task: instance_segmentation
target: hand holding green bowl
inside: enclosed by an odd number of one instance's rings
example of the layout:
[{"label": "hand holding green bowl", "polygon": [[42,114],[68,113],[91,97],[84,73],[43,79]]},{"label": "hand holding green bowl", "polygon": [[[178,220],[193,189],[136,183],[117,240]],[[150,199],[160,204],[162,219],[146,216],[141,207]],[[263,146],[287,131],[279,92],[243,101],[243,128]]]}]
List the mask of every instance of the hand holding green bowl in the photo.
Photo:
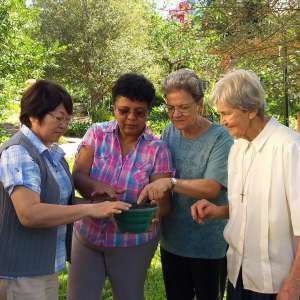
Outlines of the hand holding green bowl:
[{"label": "hand holding green bowl", "polygon": [[144,203],[140,205],[133,203],[131,207],[128,211],[124,211],[120,214],[113,215],[114,217],[120,232],[139,233],[146,232],[148,229],[153,219],[158,208],[159,207],[151,205],[148,203]]}]

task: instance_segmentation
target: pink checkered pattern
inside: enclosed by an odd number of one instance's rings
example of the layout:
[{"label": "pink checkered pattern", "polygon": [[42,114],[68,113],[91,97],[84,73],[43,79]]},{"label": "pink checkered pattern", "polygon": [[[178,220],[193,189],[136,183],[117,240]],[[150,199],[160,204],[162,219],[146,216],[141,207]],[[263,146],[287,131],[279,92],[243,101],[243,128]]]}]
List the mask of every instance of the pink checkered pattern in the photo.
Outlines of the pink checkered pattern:
[{"label": "pink checkered pattern", "polygon": [[[151,176],[161,174],[174,173],[172,167],[170,154],[166,144],[154,136],[147,127],[139,138],[135,149],[122,158],[121,149],[118,137],[118,127],[116,121],[107,122],[94,124],[86,133],[80,146],[86,146],[91,147],[94,151],[94,160],[91,168],[90,175],[92,178],[112,186],[117,189],[126,190],[126,192],[120,196],[121,200],[132,203],[136,202],[138,196],[144,186],[148,183]],[[111,247],[124,247],[140,245],[149,241],[157,235],[158,230],[157,226],[152,225],[148,232],[140,234],[119,233],[113,219],[105,219],[99,220],[88,218],[75,222],[75,229],[88,241],[96,246]]]}]

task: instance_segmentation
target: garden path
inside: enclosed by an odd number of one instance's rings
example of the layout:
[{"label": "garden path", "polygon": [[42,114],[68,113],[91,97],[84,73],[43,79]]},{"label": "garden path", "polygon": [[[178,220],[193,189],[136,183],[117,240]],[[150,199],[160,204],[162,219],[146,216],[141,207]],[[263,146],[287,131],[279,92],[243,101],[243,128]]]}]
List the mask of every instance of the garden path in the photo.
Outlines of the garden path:
[{"label": "garden path", "polygon": [[64,151],[66,154],[66,156],[74,155],[76,153],[78,146],[81,141],[81,139],[79,138],[68,137],[64,137],[64,141],[65,139],[66,143],[60,144],[60,146]]}]

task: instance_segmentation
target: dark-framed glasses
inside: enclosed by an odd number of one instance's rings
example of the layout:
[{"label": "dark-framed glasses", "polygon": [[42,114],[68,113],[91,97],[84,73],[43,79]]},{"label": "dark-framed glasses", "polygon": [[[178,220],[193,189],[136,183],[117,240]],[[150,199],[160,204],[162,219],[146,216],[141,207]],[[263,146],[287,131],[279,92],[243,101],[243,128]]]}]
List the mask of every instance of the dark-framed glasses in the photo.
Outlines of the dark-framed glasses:
[{"label": "dark-framed glasses", "polygon": [[121,116],[126,117],[132,112],[136,118],[146,118],[148,114],[148,110],[143,109],[143,108],[132,109],[132,110],[128,107],[116,107],[115,105],[115,111]]}]

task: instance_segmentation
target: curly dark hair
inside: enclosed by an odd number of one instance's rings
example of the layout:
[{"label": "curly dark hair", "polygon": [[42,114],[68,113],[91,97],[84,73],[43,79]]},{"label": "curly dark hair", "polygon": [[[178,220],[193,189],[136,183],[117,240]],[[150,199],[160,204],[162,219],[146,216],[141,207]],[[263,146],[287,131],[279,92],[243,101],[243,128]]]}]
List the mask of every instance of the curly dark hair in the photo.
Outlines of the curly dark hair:
[{"label": "curly dark hair", "polygon": [[118,96],[123,96],[133,101],[146,102],[149,109],[150,109],[155,98],[155,90],[153,85],[147,78],[142,75],[134,73],[126,73],[119,77],[115,83],[112,89],[112,101],[114,105]]},{"label": "curly dark hair", "polygon": [[29,87],[23,94],[21,100],[21,110],[19,119],[21,123],[31,128],[31,123],[29,117],[35,117],[40,121],[50,112],[56,109],[56,107],[62,103],[68,114],[72,114],[73,110],[73,103],[71,97],[65,89],[56,83],[48,80],[37,80],[34,84]]}]

